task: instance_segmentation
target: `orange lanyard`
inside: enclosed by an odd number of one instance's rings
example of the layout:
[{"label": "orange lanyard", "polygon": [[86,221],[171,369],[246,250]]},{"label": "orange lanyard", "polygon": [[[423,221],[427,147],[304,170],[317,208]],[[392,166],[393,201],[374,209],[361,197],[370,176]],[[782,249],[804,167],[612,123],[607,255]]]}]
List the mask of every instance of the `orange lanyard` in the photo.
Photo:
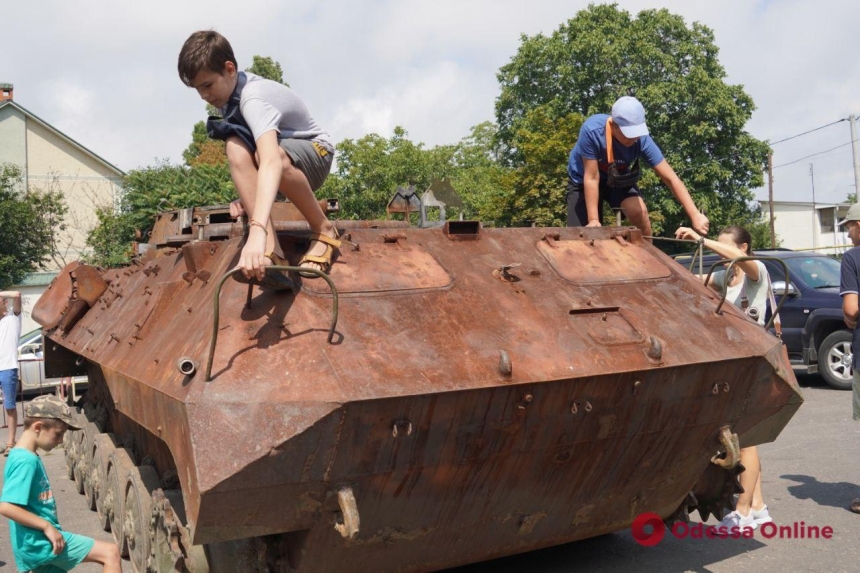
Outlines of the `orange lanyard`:
[{"label": "orange lanyard", "polygon": [[607,160],[610,165],[614,163],[613,143],[612,139],[611,124],[611,117],[607,118],[605,130],[606,132],[607,154]]}]

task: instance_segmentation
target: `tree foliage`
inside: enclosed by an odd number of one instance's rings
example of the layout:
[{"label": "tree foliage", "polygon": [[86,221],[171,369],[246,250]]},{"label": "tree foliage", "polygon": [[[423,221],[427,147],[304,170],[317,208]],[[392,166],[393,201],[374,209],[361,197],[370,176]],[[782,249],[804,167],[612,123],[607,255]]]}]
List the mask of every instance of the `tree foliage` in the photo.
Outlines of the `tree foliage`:
[{"label": "tree foliage", "polygon": [[24,276],[41,268],[50,258],[56,232],[65,229],[64,219],[68,209],[61,193],[50,190],[22,190],[22,169],[12,164],[3,164],[0,168],[0,289],[4,289],[12,285],[20,283]]},{"label": "tree foliage", "polygon": [[[561,118],[575,113],[585,117],[610,110],[613,102],[622,95],[633,94],[645,105],[649,129],[668,160],[688,186],[698,207],[705,209],[714,229],[732,223],[749,224],[754,214],[748,205],[753,196],[750,189],[760,185],[768,146],[743,130],[755,106],[741,86],[724,83],[726,73],[719,61],[713,31],[697,22],[688,27],[681,17],[664,10],[645,10],[634,16],[614,5],[591,5],[566,22],[550,35],[522,36],[519,51],[497,74],[502,88],[495,107],[504,162],[515,167],[526,161],[524,150],[517,146],[517,133],[529,124],[529,112],[543,106],[548,117]],[[682,208],[651,172],[640,183],[656,232],[669,232],[686,221]],[[568,142],[568,149],[575,145],[575,139]]]},{"label": "tree foliage", "polygon": [[515,224],[521,224],[533,222],[540,226],[564,226],[566,222],[567,163],[570,150],[570,141],[576,140],[584,118],[576,112],[555,118],[550,107],[543,105],[528,111],[516,132],[512,141],[523,159],[513,173],[514,199],[510,207],[508,220]]},{"label": "tree foliage", "polygon": [[254,55],[252,65],[246,71],[262,77],[282,84],[289,87],[288,83],[284,81],[282,67],[278,62],[269,57]]},{"label": "tree foliage", "polygon": [[426,149],[423,144],[411,141],[403,127],[396,127],[390,139],[372,133],[358,140],[346,139],[337,145],[337,169],[316,194],[320,197],[336,197],[340,200],[342,216],[355,219],[376,219],[386,217],[386,207],[398,186],[413,185],[419,194],[424,192],[435,179],[447,179],[463,200],[463,216],[467,218],[500,219],[509,194],[505,190],[504,169],[498,165],[493,145],[496,133],[492,124],[485,123],[473,128],[472,133],[456,145],[444,145]]}]

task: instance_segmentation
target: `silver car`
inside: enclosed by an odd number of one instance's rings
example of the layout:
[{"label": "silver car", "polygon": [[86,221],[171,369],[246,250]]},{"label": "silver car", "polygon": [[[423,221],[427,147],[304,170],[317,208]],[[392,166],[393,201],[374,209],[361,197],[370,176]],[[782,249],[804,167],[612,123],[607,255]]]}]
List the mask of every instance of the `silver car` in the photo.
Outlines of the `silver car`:
[{"label": "silver car", "polygon": [[[19,340],[18,354],[20,377],[24,395],[33,394],[40,394],[55,391],[56,387],[62,384],[63,378],[45,378],[43,338],[41,329],[37,329],[21,336]],[[86,376],[77,376],[72,378],[68,389],[74,389],[76,394],[85,387],[88,380]]]}]

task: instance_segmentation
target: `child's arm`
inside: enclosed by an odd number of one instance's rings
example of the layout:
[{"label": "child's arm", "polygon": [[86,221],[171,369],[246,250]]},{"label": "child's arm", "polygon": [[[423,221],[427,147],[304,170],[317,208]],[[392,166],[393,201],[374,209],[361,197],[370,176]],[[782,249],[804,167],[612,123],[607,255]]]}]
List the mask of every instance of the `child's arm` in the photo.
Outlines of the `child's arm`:
[{"label": "child's arm", "polygon": [[39,517],[20,506],[6,502],[0,502],[0,515],[14,521],[20,525],[34,529],[43,531],[53,546],[53,553],[58,555],[63,551],[65,542],[63,535],[48,521]]},{"label": "child's arm", "polygon": [[248,214],[252,220],[259,223],[250,226],[248,240],[242,251],[238,266],[249,270],[254,269],[256,278],[261,279],[264,273],[264,259],[267,238],[265,228],[269,220],[272,207],[278,191],[283,173],[283,166],[276,131],[272,130],[260,136],[257,140],[257,151],[259,156],[255,202],[253,212]]}]

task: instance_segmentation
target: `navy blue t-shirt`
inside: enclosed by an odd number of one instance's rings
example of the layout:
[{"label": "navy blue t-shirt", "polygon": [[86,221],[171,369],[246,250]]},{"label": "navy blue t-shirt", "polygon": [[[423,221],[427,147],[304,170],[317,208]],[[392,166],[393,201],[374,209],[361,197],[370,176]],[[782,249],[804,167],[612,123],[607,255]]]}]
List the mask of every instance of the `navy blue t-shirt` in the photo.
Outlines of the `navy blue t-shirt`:
[{"label": "navy blue t-shirt", "polygon": [[[860,295],[860,247],[854,247],[845,253],[842,258],[841,267],[840,294],[843,298],[846,294],[851,294]],[[860,326],[853,331],[852,345],[853,351],[852,369],[858,370],[858,357],[860,357]]]},{"label": "navy blue t-shirt", "polygon": [[[584,159],[597,159],[601,183],[607,180],[608,166],[606,139],[606,124],[609,114],[597,114],[588,118],[582,125],[577,142],[569,155],[568,173],[570,180],[578,184],[582,184],[584,175]],[[615,160],[620,172],[624,172],[640,157],[652,168],[664,160],[662,152],[650,136],[650,134],[639,138],[632,146],[627,147],[612,138],[613,152]]]}]

